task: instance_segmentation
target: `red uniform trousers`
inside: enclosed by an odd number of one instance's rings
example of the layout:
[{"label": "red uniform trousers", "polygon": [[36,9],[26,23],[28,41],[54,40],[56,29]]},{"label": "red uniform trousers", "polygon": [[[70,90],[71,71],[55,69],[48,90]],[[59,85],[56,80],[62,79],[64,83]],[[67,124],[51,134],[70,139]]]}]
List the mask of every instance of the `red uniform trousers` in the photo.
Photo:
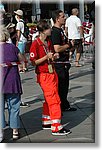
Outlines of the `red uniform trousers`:
[{"label": "red uniform trousers", "polygon": [[45,101],[43,105],[42,123],[43,125],[47,125],[51,124],[51,130],[54,132],[56,132],[62,129],[63,128],[61,124],[61,112],[60,103],[61,103],[58,93],[58,78],[56,73],[55,72],[51,74],[49,73],[40,73],[38,76],[39,81],[38,81],[43,91],[45,99]]}]

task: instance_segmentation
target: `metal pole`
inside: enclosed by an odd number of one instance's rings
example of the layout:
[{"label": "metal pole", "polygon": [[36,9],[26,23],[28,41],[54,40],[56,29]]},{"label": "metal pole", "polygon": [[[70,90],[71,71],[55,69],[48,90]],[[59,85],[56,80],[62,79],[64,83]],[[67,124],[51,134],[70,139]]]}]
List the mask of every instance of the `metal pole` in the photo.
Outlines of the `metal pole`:
[{"label": "metal pole", "polygon": [[36,11],[37,21],[41,20],[40,19],[41,10],[40,7],[40,0],[36,0]]},{"label": "metal pole", "polygon": [[32,3],[32,16],[36,16],[36,7],[35,3]]},{"label": "metal pole", "polygon": [[63,11],[64,11],[64,1],[62,0],[60,0],[58,6],[59,9]]},{"label": "metal pole", "polygon": [[84,0],[79,0],[79,8],[80,18],[83,23],[84,21]]}]

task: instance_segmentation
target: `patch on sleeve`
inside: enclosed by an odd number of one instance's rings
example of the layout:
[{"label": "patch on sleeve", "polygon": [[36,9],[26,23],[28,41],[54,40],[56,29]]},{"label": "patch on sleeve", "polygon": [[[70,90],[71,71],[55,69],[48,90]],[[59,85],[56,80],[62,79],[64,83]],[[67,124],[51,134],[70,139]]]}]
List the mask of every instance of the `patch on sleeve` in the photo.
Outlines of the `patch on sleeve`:
[{"label": "patch on sleeve", "polygon": [[33,52],[31,52],[30,55],[31,58],[35,58],[33,57],[35,56]]}]

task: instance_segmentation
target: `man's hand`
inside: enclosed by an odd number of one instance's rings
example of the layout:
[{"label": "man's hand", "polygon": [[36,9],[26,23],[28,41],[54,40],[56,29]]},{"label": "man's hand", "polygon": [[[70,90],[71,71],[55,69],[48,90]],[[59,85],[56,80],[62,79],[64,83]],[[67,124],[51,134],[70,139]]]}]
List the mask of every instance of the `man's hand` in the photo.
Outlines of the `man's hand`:
[{"label": "man's hand", "polygon": [[53,53],[49,52],[47,55],[48,60],[49,59],[53,59]]},{"label": "man's hand", "polygon": [[54,55],[54,59],[58,59],[59,57],[59,53],[55,53]]},{"label": "man's hand", "polygon": [[72,46],[74,46],[75,40],[71,40],[70,43],[71,41]]}]

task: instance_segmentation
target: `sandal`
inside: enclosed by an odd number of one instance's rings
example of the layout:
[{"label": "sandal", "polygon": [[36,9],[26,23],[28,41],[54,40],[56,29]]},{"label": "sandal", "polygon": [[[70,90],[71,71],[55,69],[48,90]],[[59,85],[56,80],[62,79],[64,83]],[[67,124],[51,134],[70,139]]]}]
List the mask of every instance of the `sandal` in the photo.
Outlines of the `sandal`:
[{"label": "sandal", "polygon": [[16,140],[20,138],[20,134],[18,133],[13,133],[13,140]]},{"label": "sandal", "polygon": [[79,64],[77,65],[75,66],[77,67],[81,67],[83,66]]},{"label": "sandal", "polygon": [[25,70],[19,70],[20,73],[25,73]]}]

